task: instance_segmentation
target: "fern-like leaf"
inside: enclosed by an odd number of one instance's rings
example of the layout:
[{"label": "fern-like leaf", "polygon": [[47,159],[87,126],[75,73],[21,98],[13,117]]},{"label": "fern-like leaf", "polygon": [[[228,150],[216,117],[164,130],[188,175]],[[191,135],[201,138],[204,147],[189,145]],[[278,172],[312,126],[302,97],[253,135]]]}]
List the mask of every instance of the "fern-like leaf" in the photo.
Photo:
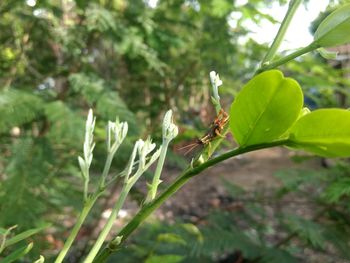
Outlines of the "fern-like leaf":
[{"label": "fern-like leaf", "polygon": [[325,197],[328,202],[333,203],[338,202],[342,197],[346,196],[350,196],[350,178],[346,177],[343,177],[331,183],[327,188],[325,192]]},{"label": "fern-like leaf", "polygon": [[7,132],[13,127],[20,126],[33,120],[39,116],[43,107],[43,101],[37,96],[32,93],[30,94],[26,92],[17,90],[8,90],[0,93],[0,110],[1,114],[0,127],[0,133]]}]

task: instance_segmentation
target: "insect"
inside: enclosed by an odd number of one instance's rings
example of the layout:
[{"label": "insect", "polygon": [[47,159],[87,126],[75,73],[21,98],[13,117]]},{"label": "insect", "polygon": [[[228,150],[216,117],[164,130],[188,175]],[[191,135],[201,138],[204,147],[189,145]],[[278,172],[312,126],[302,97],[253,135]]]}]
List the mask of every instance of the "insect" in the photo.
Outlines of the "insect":
[{"label": "insect", "polygon": [[224,137],[221,133],[224,127],[227,123],[229,119],[229,115],[222,109],[221,109],[213,122],[212,122],[208,131],[205,135],[200,138],[194,143],[186,146],[180,149],[190,148],[190,149],[186,151],[185,155],[192,151],[195,148],[200,145],[209,145],[211,141],[213,141],[217,136],[225,138]]}]

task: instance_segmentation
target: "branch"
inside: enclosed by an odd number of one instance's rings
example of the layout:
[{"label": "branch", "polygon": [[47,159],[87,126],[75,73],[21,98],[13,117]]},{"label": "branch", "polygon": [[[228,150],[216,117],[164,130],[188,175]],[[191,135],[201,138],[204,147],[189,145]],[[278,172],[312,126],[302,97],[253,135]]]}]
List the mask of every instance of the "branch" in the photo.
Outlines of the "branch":
[{"label": "branch", "polygon": [[243,147],[239,147],[235,149],[225,153],[215,158],[209,160],[193,168],[189,168],[174,181],[161,195],[152,202],[144,206],[123,229],[119,232],[117,236],[122,237],[119,244],[114,246],[113,242],[110,242],[95,259],[93,262],[96,263],[100,263],[105,262],[107,258],[117,250],[123,243],[146,218],[154,211],[162,205],[165,201],[179,190],[188,180],[214,165],[228,159],[241,154],[253,151],[272,147],[285,145],[287,143],[287,139],[282,141],[277,141],[269,143],[265,143]]},{"label": "branch", "polygon": [[263,65],[268,62],[272,60],[281,44],[283,40],[291,21],[296,11],[300,4],[301,4],[302,0],[292,0],[289,5],[287,12],[283,20],[275,38],[265,57],[264,58],[261,63]]},{"label": "branch", "polygon": [[318,44],[314,42],[309,45],[294,52],[286,56],[271,63],[267,63],[257,70],[256,74],[260,73],[267,70],[275,68],[288,62],[294,59],[295,58],[319,48]]}]

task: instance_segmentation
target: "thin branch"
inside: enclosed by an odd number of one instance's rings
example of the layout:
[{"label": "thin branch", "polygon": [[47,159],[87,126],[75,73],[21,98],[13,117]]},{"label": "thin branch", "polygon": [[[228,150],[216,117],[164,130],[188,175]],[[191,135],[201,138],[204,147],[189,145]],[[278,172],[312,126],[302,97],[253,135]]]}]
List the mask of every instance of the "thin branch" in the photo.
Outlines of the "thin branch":
[{"label": "thin branch", "polygon": [[307,53],[308,53],[318,48],[319,48],[318,44],[314,42],[309,45],[294,52],[271,63],[268,63],[264,65],[259,69],[257,70],[256,74],[260,73],[267,70],[275,68],[288,62],[294,59],[295,58]]},{"label": "thin branch", "polygon": [[203,171],[215,165],[216,164],[233,157],[248,152],[271,147],[284,145],[287,143],[287,140],[277,141],[273,142],[254,145],[244,147],[240,147],[225,153],[215,158],[209,160],[193,168],[189,168],[174,181],[163,193],[152,202],[144,206],[123,229],[119,232],[117,236],[122,237],[121,241],[116,247],[113,243],[109,243],[95,259],[93,262],[98,263],[105,262],[109,256],[115,252],[123,243],[137,228],[151,213],[157,209],[170,197],[174,194],[188,181],[193,177],[199,174]]},{"label": "thin branch", "polygon": [[302,0],[292,0],[289,5],[287,12],[283,20],[275,38],[265,57],[264,58],[261,63],[263,65],[268,62],[272,60],[277,52],[283,40],[291,21],[294,16],[296,11],[300,4],[301,4]]}]

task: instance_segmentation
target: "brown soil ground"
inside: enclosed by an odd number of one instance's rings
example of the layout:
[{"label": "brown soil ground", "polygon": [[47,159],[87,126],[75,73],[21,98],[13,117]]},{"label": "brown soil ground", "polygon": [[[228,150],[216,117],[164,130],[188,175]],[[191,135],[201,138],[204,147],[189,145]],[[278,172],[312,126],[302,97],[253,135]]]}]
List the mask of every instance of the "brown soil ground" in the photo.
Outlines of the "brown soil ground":
[{"label": "brown soil ground", "polygon": [[[184,217],[184,219],[189,219],[196,222],[196,217],[200,218],[207,215],[209,210],[214,209],[221,206],[222,198],[225,194],[224,179],[241,187],[246,190],[251,191],[263,188],[274,188],[281,184],[273,174],[283,169],[312,167],[317,168],[320,166],[319,160],[313,159],[309,161],[300,163],[296,163],[291,160],[291,152],[284,148],[272,148],[248,153],[239,158],[233,158],[205,171],[200,175],[192,179],[170,199],[164,204],[159,213],[169,219],[175,215]],[[170,172],[166,181],[171,181],[177,174],[174,170]]]}]

